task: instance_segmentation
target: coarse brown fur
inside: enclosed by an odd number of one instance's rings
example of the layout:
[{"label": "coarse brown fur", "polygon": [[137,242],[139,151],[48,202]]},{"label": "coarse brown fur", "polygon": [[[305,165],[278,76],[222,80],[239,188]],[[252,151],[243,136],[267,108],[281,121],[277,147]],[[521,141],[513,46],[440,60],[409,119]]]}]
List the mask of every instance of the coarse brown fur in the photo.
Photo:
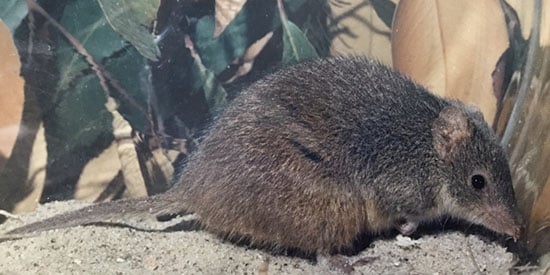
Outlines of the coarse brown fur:
[{"label": "coarse brown fur", "polygon": [[[177,213],[184,210],[197,213],[205,229],[229,237],[243,237],[259,244],[283,248],[297,248],[305,252],[333,253],[349,247],[359,234],[380,232],[395,227],[405,233],[411,233],[419,223],[448,215],[484,225],[495,231],[518,237],[519,225],[510,175],[506,158],[494,135],[476,109],[458,102],[437,97],[408,79],[379,64],[360,57],[337,57],[308,62],[283,69],[260,80],[241,93],[213,125],[174,187],[166,193],[143,199],[125,200],[95,205],[18,229],[13,233],[22,233],[103,221],[148,212],[155,215]],[[471,185],[473,174],[483,176],[487,185],[478,190]]]}]

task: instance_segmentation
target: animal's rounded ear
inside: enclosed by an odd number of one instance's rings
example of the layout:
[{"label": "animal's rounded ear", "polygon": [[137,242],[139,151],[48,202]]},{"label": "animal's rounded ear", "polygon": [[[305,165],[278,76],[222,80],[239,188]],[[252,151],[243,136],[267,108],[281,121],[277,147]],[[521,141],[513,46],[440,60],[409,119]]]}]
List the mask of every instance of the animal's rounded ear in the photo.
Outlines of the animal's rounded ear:
[{"label": "animal's rounded ear", "polygon": [[485,120],[484,116],[482,112],[477,105],[470,103],[465,105],[465,109],[471,114],[473,118],[481,122],[484,122]]},{"label": "animal's rounded ear", "polygon": [[471,130],[469,121],[465,111],[454,106],[447,106],[442,109],[437,119],[433,122],[432,127],[433,146],[440,158],[444,160],[449,160],[452,156],[471,135]]}]

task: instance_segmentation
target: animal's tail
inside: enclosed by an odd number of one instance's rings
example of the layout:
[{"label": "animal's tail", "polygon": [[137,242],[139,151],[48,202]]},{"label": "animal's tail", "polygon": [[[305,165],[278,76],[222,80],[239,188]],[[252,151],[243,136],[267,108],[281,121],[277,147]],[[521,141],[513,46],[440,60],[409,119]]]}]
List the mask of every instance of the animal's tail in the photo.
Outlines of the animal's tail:
[{"label": "animal's tail", "polygon": [[23,226],[10,231],[6,234],[15,234],[19,235],[56,229],[73,227],[77,226],[103,222],[120,222],[122,218],[132,216],[148,214],[154,216],[176,214],[188,210],[183,204],[181,200],[175,200],[174,195],[168,192],[155,195],[150,197],[144,198],[125,199],[91,205],[78,210],[73,211],[54,216],[50,218]]}]

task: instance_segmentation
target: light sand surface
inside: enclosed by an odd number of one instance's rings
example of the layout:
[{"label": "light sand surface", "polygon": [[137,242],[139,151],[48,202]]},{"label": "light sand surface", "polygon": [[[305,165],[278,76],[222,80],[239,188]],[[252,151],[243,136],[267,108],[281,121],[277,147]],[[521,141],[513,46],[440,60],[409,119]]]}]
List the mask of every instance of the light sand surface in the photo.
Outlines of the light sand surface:
[{"label": "light sand surface", "polygon": [[[513,255],[497,243],[484,241],[476,235],[467,236],[459,232],[451,232],[427,235],[415,240],[400,236],[393,238],[375,241],[367,248],[356,256],[319,257],[317,262],[296,257],[280,256],[273,255],[263,250],[246,248],[222,240],[208,232],[193,230],[183,230],[171,232],[146,231],[125,227],[99,226],[86,226],[45,232],[29,238],[0,242],[0,274],[340,274],[348,272],[357,274],[506,274],[514,261]],[[11,219],[0,227],[0,234],[16,227],[60,213],[82,207],[84,203],[74,201],[49,203],[42,206],[35,212],[21,216],[21,220]],[[168,224],[154,221],[142,221],[136,224],[133,220],[132,225],[147,225],[147,228],[163,228]]]}]

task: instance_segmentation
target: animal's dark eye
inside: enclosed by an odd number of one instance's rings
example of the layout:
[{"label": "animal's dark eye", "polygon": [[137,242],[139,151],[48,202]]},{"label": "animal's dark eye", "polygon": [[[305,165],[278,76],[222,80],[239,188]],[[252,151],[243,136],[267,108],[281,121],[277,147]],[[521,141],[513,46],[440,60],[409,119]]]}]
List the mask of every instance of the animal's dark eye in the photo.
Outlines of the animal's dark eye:
[{"label": "animal's dark eye", "polygon": [[484,176],[477,174],[475,175],[473,175],[471,179],[471,183],[474,188],[479,190],[484,188],[486,184],[486,180]]}]

